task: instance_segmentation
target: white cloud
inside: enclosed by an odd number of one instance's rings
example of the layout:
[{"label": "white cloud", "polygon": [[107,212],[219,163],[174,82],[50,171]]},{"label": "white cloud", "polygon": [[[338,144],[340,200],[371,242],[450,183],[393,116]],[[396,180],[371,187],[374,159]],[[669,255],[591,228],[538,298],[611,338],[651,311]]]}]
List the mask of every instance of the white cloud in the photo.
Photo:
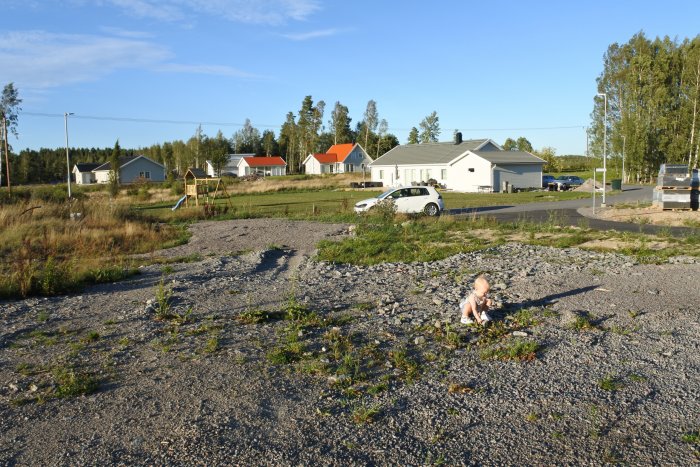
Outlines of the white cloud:
[{"label": "white cloud", "polygon": [[40,31],[21,31],[0,34],[0,69],[5,70],[5,80],[15,82],[20,88],[45,89],[76,83],[96,80],[118,70],[129,69],[145,69],[159,72],[208,74],[244,78],[255,78],[256,76],[231,67],[218,65],[186,65],[171,63],[174,56],[169,49],[149,41],[118,37],[70,34],[57,34]]},{"label": "white cloud", "polygon": [[335,29],[324,29],[326,30],[309,31],[311,32],[300,33],[284,34],[283,37],[296,41],[304,41],[323,37],[327,37],[336,35],[342,31]]},{"label": "white cloud", "polygon": [[176,21],[188,19],[199,14],[222,17],[231,21],[254,24],[260,24],[275,25],[284,23],[289,20],[303,21],[320,9],[319,0],[101,0],[105,3],[109,3],[138,18],[150,18],[163,21]]},{"label": "white cloud", "polygon": [[46,88],[73,83],[93,80],[119,69],[144,67],[156,62],[161,62],[170,58],[172,54],[166,49],[156,44],[140,40],[112,37],[106,37],[71,34],[56,34],[39,31],[19,31],[0,35],[0,69],[6,70],[10,75],[10,80],[31,88]]},{"label": "white cloud", "polygon": [[135,39],[146,39],[151,38],[155,35],[149,32],[130,30],[114,27],[104,26],[99,29],[108,34],[121,37]]},{"label": "white cloud", "polygon": [[153,0],[104,0],[105,3],[110,3],[119,8],[125,10],[132,15],[141,18],[151,18],[162,21],[176,21],[184,18],[184,13],[178,5],[178,1],[167,0],[163,1]]}]

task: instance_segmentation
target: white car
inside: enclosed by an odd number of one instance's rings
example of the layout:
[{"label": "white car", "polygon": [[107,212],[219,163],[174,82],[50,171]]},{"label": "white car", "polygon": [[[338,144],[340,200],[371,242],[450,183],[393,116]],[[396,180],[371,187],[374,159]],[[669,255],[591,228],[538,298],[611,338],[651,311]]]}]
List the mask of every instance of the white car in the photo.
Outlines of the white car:
[{"label": "white car", "polygon": [[444,202],[441,196],[434,187],[426,186],[408,186],[389,189],[376,197],[363,200],[356,203],[354,208],[357,213],[365,212],[382,202],[391,202],[395,204],[397,213],[424,213],[429,216],[438,216],[444,209]]}]

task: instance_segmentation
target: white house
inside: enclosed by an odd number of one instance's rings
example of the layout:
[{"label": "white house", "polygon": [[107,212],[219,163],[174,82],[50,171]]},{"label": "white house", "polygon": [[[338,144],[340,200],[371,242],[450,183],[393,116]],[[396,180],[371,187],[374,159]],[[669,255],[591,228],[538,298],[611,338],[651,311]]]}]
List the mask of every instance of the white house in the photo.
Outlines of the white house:
[{"label": "white house", "polygon": [[280,156],[260,157],[254,157],[242,157],[239,162],[238,167],[238,172],[239,176],[242,176],[254,174],[265,176],[281,176],[286,175],[286,163]]},{"label": "white house", "polygon": [[206,174],[211,177],[227,176],[238,176],[238,165],[240,161],[243,157],[253,157],[256,155],[253,153],[247,153],[243,154],[227,154],[228,159],[225,165],[221,169],[220,175],[216,170],[214,165],[212,161],[208,160],[206,162]]},{"label": "white house", "polygon": [[347,143],[349,144],[338,144],[331,146],[325,154],[310,154],[303,162],[306,174],[343,173],[361,171],[363,166],[367,168],[372,161],[360,144]]},{"label": "white house", "polygon": [[96,179],[93,170],[102,164],[96,163],[76,163],[72,171],[76,184],[91,184],[96,183]]},{"label": "white house", "polygon": [[[119,158],[119,168],[118,179],[120,184],[128,184],[138,180],[142,180],[156,182],[163,182],[165,179],[165,167],[162,165],[142,155],[137,156],[125,157]],[[108,183],[111,170],[111,163],[107,162],[94,169],[95,179],[97,183]]]},{"label": "white house", "polygon": [[432,178],[449,189],[464,192],[498,192],[505,189],[505,181],[514,188],[541,188],[544,160],[527,152],[519,151],[505,151],[496,143],[489,139],[462,140],[461,133],[457,133],[453,142],[410,144],[395,147],[370,164],[372,181],[382,181],[384,186],[408,185],[425,182]]}]

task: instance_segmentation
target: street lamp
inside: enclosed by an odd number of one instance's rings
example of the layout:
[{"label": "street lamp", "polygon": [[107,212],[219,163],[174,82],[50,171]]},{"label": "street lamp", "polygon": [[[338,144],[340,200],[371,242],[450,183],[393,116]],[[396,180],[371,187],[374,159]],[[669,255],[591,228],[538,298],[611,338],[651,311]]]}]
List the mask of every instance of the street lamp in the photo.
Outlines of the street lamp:
[{"label": "street lamp", "polygon": [[603,120],[604,128],[604,139],[603,143],[604,147],[603,162],[603,193],[601,207],[606,207],[606,170],[607,148],[607,93],[599,93],[596,95],[604,97],[604,122]]},{"label": "street lamp", "polygon": [[626,136],[622,135],[623,140],[622,161],[622,175],[621,192],[622,190],[622,184],[624,184],[625,178],[625,154]]},{"label": "street lamp", "polygon": [[70,202],[71,196],[71,187],[70,172],[71,174],[70,165],[69,151],[68,136],[68,115],[75,115],[71,112],[72,113],[64,112],[65,134],[66,161],[67,163],[67,183],[68,199]]}]

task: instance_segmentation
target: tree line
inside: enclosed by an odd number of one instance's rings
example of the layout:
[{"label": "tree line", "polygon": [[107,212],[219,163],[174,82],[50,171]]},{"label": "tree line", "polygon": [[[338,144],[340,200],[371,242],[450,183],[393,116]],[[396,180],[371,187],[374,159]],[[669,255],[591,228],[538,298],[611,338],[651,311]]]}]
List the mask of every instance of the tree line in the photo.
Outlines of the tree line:
[{"label": "tree line", "polygon": [[[189,167],[204,167],[205,161],[210,160],[218,171],[228,162],[228,155],[233,153],[266,156],[278,155],[287,161],[289,174],[302,172],[302,163],[308,154],[326,152],[333,144],[360,143],[369,155],[375,158],[399,144],[398,137],[388,132],[388,122],[379,116],[376,101],[370,99],[361,120],[353,128],[348,107],[338,101],[324,123],[325,104],[322,100],[315,102],[310,94],[304,98],[298,112],[288,112],[277,136],[273,130],[267,129],[261,132],[247,118],[241,128],[227,139],[220,130],[213,136],[205,135],[200,125],[189,139],[169,141],[141,148],[120,148],[118,142],[115,147],[95,148],[70,148],[71,163],[105,163],[117,154],[121,156],[144,155],[164,165],[169,174],[181,174]],[[13,183],[45,183],[65,180],[66,171],[65,148],[42,148],[38,150],[25,149],[16,154],[10,146],[8,157]],[[12,134],[16,134],[19,99],[16,88],[11,83],[5,87],[10,94],[0,104],[0,117],[6,114]]]},{"label": "tree line", "polygon": [[662,163],[681,163],[697,169],[700,144],[698,132],[700,125],[700,35],[692,39],[672,40],[668,37],[649,39],[640,31],[624,44],[615,43],[609,46],[604,57],[603,69],[597,80],[597,90],[599,94],[595,98],[589,131],[591,147],[595,156],[601,158],[604,152],[618,160],[624,155],[626,179],[639,180],[648,180],[653,178]]}]

